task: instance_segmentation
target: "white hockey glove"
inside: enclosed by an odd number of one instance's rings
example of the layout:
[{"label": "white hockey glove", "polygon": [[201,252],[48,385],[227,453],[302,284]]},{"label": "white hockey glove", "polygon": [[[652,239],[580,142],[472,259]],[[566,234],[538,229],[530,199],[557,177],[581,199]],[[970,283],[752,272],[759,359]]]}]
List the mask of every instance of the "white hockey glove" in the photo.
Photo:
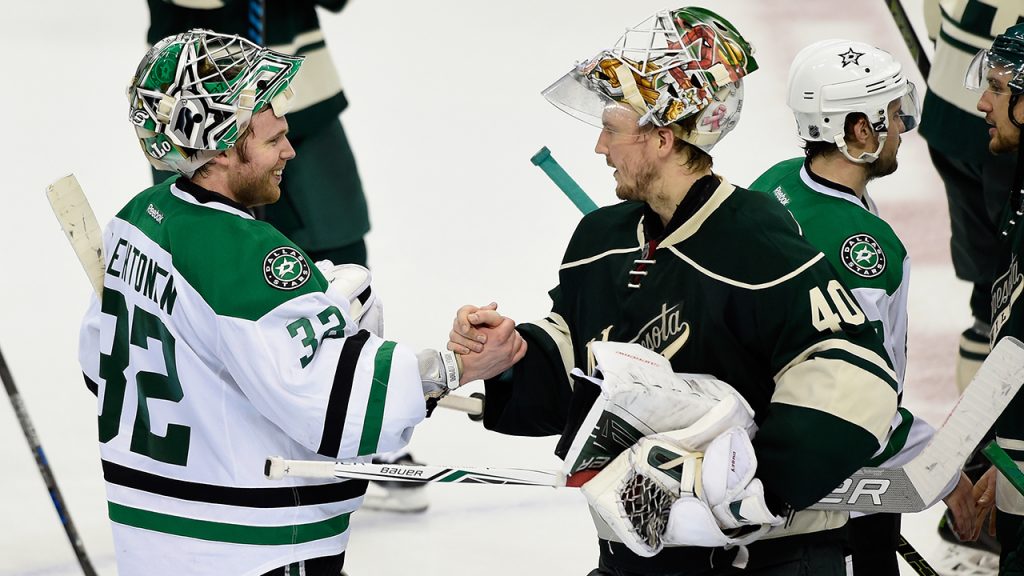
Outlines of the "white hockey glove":
[{"label": "white hockey glove", "polygon": [[704,433],[682,430],[643,438],[581,488],[594,511],[633,552],[644,557],[654,556],[666,546],[741,546],[753,541],[784,520],[768,511],[760,481],[754,478],[756,461],[747,431],[735,426],[714,439],[703,453],[684,447]]},{"label": "white hockey glove", "polygon": [[323,260],[315,263],[330,285],[327,293],[336,301],[342,300],[348,303],[348,317],[361,329],[366,330],[380,337],[384,335],[383,303],[372,289],[372,276],[367,268],[354,264],[335,265],[329,260]]},{"label": "white hockey glove", "polygon": [[641,438],[655,433],[688,428],[694,436],[695,451],[701,450],[714,438],[730,427],[741,427],[752,432],[755,428],[752,409],[743,397],[728,384],[709,375],[676,374],[664,357],[639,345],[613,342],[593,342],[591,346],[600,376],[584,376],[577,370],[573,375],[589,380],[600,387],[600,393],[578,430],[564,458],[563,473],[568,477],[585,470],[599,470]]},{"label": "white hockey glove", "polygon": [[438,400],[442,398],[460,385],[461,368],[456,353],[446,350],[425,349],[417,353],[417,357],[424,397],[428,405],[428,416]]}]

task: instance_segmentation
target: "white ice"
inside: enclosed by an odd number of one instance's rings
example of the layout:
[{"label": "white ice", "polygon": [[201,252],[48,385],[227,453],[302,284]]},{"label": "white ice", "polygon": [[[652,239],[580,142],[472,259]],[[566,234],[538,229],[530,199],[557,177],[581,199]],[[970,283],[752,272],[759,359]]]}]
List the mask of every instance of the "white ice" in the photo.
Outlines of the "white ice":
[{"label": "white ice", "polygon": [[[495,301],[513,318],[529,321],[545,314],[561,253],[580,214],[528,159],[544,144],[600,205],[614,202],[611,171],[593,151],[597,131],[553,109],[538,93],[576,62],[610,46],[625,27],[668,5],[650,0],[590,0],[498,2],[355,0],[339,15],[324,15],[323,24],[351,104],[342,117],[356,153],[374,222],[368,242],[375,283],[386,303],[388,336],[417,347],[443,347],[453,311],[461,304]],[[140,0],[111,2],[36,0],[7,6],[0,30],[6,73],[0,97],[3,113],[3,166],[10,184],[0,215],[0,245],[6,255],[0,276],[0,343],[90,555],[103,574],[116,573],[95,435],[95,399],[84,387],[77,364],[77,329],[91,290],[44,199],[45,186],[65,173],[76,173],[103,224],[151,178],[127,120],[125,87],[145,49],[146,7]],[[361,512],[355,515],[347,568],[350,575],[586,574],[596,563],[594,532],[580,494],[568,490],[457,485],[430,487],[431,508],[422,516]],[[860,0],[721,0],[707,4],[733,21],[755,45],[761,69],[748,79],[743,121],[715,151],[717,172],[744,186],[774,162],[800,154],[793,120],[784,102],[788,62],[800,48],[816,40],[839,36],[867,41],[894,51],[924,88],[883,3]],[[899,172],[871,185],[872,193],[915,258],[911,299],[910,360],[906,405],[937,424],[955,401],[953,374],[958,333],[969,323],[967,283],[955,280],[949,258],[946,201],[922,140],[910,133],[901,148]],[[0,484],[0,575],[72,575],[77,566],[12,410],[0,400],[0,460],[8,467]],[[412,445],[417,458],[429,463],[553,468],[553,439],[503,438],[455,413],[440,411],[418,431]],[[926,557],[935,551],[938,509],[904,518],[905,534]],[[920,0],[906,3],[921,31]]]}]

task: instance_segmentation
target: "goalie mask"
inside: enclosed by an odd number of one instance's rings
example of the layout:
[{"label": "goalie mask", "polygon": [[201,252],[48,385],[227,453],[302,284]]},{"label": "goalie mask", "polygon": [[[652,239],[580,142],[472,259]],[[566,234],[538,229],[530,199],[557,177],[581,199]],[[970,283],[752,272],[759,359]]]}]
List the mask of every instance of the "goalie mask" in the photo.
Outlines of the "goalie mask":
[{"label": "goalie mask", "polygon": [[[592,125],[604,128],[602,118],[607,110],[625,107],[639,115],[637,126],[671,127],[676,136],[708,152],[738,121],[742,105],[742,78],[757,69],[752,47],[730,23],[710,10],[693,7],[658,12],[635,27],[628,28],[612,49],[603,51],[577,66],[562,78],[543,91],[544,97],[561,110]],[[696,129],[685,131],[678,122],[696,115]]]},{"label": "goalie mask", "polygon": [[232,147],[248,126],[252,116],[269,104],[277,117],[288,112],[293,94],[290,84],[304,59],[266,49],[238,36],[221,34],[198,29],[163,39],[152,47],[140,63],[127,91],[130,104],[129,114],[146,157],[156,169],[176,172],[188,177],[214,157]]},{"label": "goalie mask", "polygon": [[[864,43],[849,40],[833,39],[815,43],[803,49],[795,58],[790,68],[788,92],[788,104],[795,114],[799,135],[805,140],[835,143],[846,158],[857,163],[875,162],[880,154],[890,128],[889,105],[899,99],[899,115],[903,125],[901,133],[915,128],[920,117],[915,85],[903,74],[901,64],[887,52]],[[851,113],[863,113],[878,136],[878,148],[873,152],[865,152],[855,158],[848,152],[845,137],[845,119]]]}]

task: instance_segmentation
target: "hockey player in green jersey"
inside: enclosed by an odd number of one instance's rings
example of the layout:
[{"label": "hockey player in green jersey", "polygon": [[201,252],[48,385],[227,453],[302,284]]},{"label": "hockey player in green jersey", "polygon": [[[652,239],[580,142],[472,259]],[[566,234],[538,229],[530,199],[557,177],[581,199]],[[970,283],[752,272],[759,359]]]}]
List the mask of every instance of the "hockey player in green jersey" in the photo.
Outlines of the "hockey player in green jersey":
[{"label": "hockey player in green jersey", "polygon": [[[918,118],[915,86],[904,76],[901,65],[887,52],[862,42],[836,39],[818,42],[803,49],[795,58],[789,73],[788,104],[795,114],[800,137],[805,141],[805,156],[780,162],[762,175],[750,187],[767,193],[792,213],[806,239],[824,254],[884,341],[886,352],[895,370],[901,396],[906,367],[907,305],[910,259],[899,237],[878,214],[877,207],[865,189],[868,182],[896,171],[901,134],[914,128]],[[854,576],[899,576],[897,555],[900,521],[899,514],[878,514],[854,517],[849,524]],[[935,430],[901,406],[893,422],[884,447],[871,461],[872,466],[893,467],[903,465],[927,444]],[[951,479],[944,495],[960,526],[972,521],[972,484],[960,473]]]},{"label": "hockey player in green jersey", "polygon": [[[582,63],[543,93],[561,110],[602,128],[595,149],[615,171],[616,194],[623,202],[591,212],[580,221],[565,252],[548,317],[516,326],[529,345],[523,360],[513,363],[494,362],[487,371],[484,422],[487,428],[512,435],[562,435],[555,452],[565,459],[579,434],[589,434],[576,416],[587,412],[599,394],[586,381],[600,377],[594,368],[604,341],[640,345],[664,356],[675,373],[709,374],[732,386],[749,404],[758,428],[752,443],[757,478],[726,491],[748,497],[702,506],[690,517],[674,504],[652,547],[638,540],[590,485],[613,486],[619,479],[638,477],[619,458],[583,485],[598,530],[600,560],[592,575],[844,575],[845,512],[804,511],[868,461],[881,447],[897,408],[897,376],[879,337],[824,257],[801,237],[791,216],[771,198],[735,186],[713,171],[712,147],[739,122],[745,76],[758,68],[749,44],[729,22],[710,11],[693,7],[662,11],[627,31],[615,46]],[[448,348],[462,354],[466,369],[489,361],[491,340],[486,324],[501,318],[491,307],[464,306],[456,313]],[[660,469],[704,486],[703,496],[723,490],[683,462],[673,460]],[[661,412],[684,412],[686,407],[667,404]],[[753,532],[761,538],[751,543],[744,538]],[[654,495],[642,488],[637,499]],[[641,442],[662,441],[647,435]]]},{"label": "hockey player in green jersey", "polygon": [[[989,49],[978,52],[967,70],[965,85],[970,89],[981,92],[977,105],[989,126],[989,149],[993,154],[1016,153],[1016,169],[1012,181],[1008,182],[1009,200],[1002,219],[998,274],[992,286],[991,301],[992,345],[1005,336],[1024,337],[1024,299],[1020,298],[1024,285],[1024,277],[1020,270],[1020,261],[1024,253],[1024,227],[1021,222],[1024,212],[1024,98],[1024,24],[1016,24],[997,36]],[[1014,488],[1004,476],[991,469],[978,481],[979,486],[990,487],[994,482],[996,535],[1001,546],[999,573],[1006,575],[1024,575],[1024,496]],[[1024,462],[1024,398],[1018,393],[996,423],[996,441],[1013,459],[1020,468]]]},{"label": "hockey player in green jersey", "polygon": [[122,208],[103,232],[105,271],[102,298],[93,300],[80,331],[80,362],[88,385],[97,396],[99,440],[119,574],[182,575],[339,575],[349,534],[349,517],[361,504],[366,482],[323,482],[305,479],[267,480],[262,470],[267,456],[331,460],[369,460],[374,453],[402,448],[425,415],[425,398],[436,398],[459,383],[455,355],[427,349],[417,353],[382,338],[382,311],[364,267],[311,263],[302,250],[267,223],[253,219],[251,208],[278,200],[283,171],[293,155],[285,117],[293,95],[290,84],[303,59],[272,51],[237,37],[196,30],[158,41],[143,59],[129,87],[130,117],[145,155],[155,167],[182,175],[139,193]]}]

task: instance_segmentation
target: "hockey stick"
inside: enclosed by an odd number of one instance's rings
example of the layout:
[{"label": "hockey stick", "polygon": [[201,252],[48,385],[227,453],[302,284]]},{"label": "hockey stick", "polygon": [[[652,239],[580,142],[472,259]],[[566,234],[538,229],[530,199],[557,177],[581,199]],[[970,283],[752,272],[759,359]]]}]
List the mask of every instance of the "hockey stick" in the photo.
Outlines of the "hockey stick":
[{"label": "hockey stick", "polygon": [[549,150],[545,145],[531,159],[531,163],[542,169],[545,173],[584,215],[598,208],[593,201],[551,155]]},{"label": "hockey stick", "polygon": [[[921,453],[901,468],[862,468],[810,509],[902,513],[920,512],[937,499],[953,474],[960,470],[981,435],[988,430],[1024,383],[1024,344],[1013,338],[1006,337],[995,347],[942,426]],[[293,461],[273,456],[266,461],[265,474],[274,480],[287,476],[401,481],[421,483],[445,483],[462,482],[551,486],[565,486],[565,479],[558,471],[467,467],[385,465],[377,464]]]},{"label": "hockey stick", "polygon": [[924,47],[909,20],[900,0],[883,0],[891,15],[903,39],[923,78],[927,81],[930,71],[931,65]]},{"label": "hockey stick", "polygon": [[[103,291],[103,279],[105,264],[102,243],[102,231],[86,196],[75,176],[71,174],[60,179],[49,186],[46,193],[53,212],[87,275],[97,296],[101,298]],[[466,412],[472,420],[482,420],[484,395],[480,393],[474,393],[468,397],[450,394],[439,401],[437,405],[456,411]]]},{"label": "hockey stick", "polygon": [[1024,474],[1006,451],[1002,448],[993,439],[982,451],[983,455],[992,462],[999,472],[1003,474],[1012,486],[1020,493],[1024,495]]},{"label": "hockey stick", "polygon": [[11,373],[3,356],[0,351],[0,377],[2,381],[24,435],[32,452],[39,471],[75,554],[83,573],[87,576],[95,576],[96,572],[89,559],[81,539],[71,517],[29,416],[25,405],[15,384]]},{"label": "hockey stick", "polygon": [[103,286],[104,262],[102,243],[102,231],[91,207],[75,176],[71,174],[56,181],[47,188],[46,194],[51,207],[90,281],[97,296],[102,296]]}]

